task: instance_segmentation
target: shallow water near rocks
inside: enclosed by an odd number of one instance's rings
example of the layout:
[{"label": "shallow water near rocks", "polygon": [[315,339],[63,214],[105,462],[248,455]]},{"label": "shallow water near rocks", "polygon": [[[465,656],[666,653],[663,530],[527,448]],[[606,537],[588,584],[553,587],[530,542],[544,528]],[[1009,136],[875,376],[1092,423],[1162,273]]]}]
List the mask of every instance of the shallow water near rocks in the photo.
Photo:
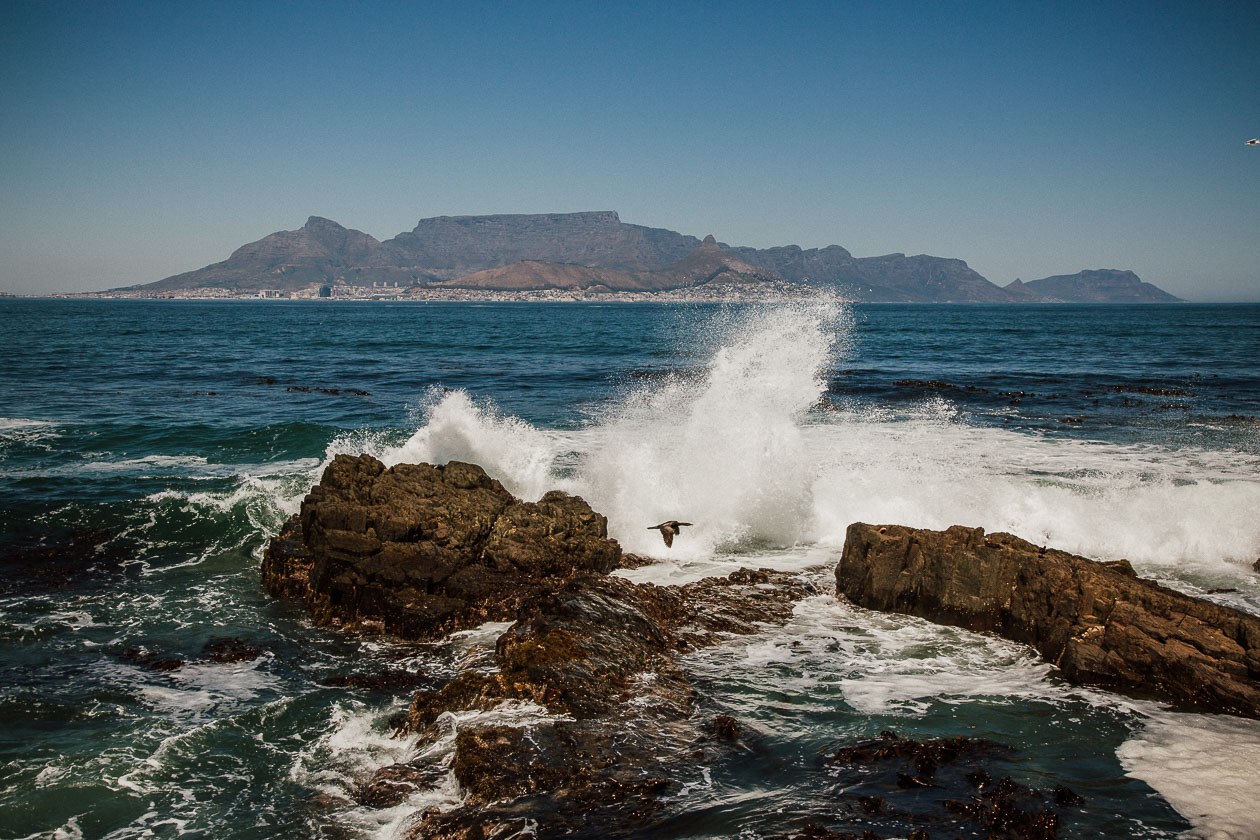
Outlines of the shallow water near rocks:
[{"label": "shallow water near rocks", "polygon": [[[386,810],[358,805],[354,792],[375,768],[415,755],[415,743],[390,738],[390,720],[408,697],[322,685],[326,677],[407,663],[441,681],[493,640],[500,626],[434,646],[403,646],[316,629],[295,606],[266,598],[257,587],[260,551],[335,454],[369,452],[388,462],[474,460],[526,499],[557,486],[586,497],[625,548],[661,562],[619,573],[633,580],[677,584],[751,565],[798,571],[827,588],[849,522],[892,522],[921,527],[977,525],[1100,559],[1128,558],[1142,574],[1251,612],[1260,612],[1260,522],[1260,306],[1159,307],[463,305],[2,301],[0,415],[0,837],[391,837],[422,807],[459,801],[453,779]],[[844,797],[876,793],[913,816],[914,797],[846,776],[825,759],[840,746],[890,729],[909,737],[981,736],[1013,747],[1000,772],[1041,791],[1067,784],[1086,804],[1060,808],[1063,837],[1259,837],[1241,790],[1260,773],[1260,722],[1187,714],[1066,685],[1025,649],[990,637],[860,610],[824,594],[803,600],[789,624],[690,655],[683,661],[701,692],[699,715],[731,714],[743,727],[736,756],[678,783],[656,837],[764,837],[810,820],[854,831],[863,824]],[[252,660],[218,664],[203,654],[209,641],[235,637],[262,651]],[[674,517],[695,523],[667,551],[651,525]],[[538,708],[492,712],[508,720],[538,719]],[[425,756],[443,772],[450,745]]]}]

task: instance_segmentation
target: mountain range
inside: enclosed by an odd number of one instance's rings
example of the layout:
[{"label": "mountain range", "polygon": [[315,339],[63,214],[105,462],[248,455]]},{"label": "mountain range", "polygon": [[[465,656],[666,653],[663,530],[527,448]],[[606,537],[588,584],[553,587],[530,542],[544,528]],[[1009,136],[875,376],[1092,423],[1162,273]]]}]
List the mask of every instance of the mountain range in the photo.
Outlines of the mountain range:
[{"label": "mountain range", "polygon": [[838,244],[811,250],[792,245],[763,249],[726,245],[709,236],[702,239],[668,230],[624,223],[614,211],[553,214],[468,216],[424,218],[412,230],[385,241],[313,215],[301,229],[275,233],[237,248],[225,261],[124,291],[161,293],[212,287],[246,294],[267,289],[291,292],[322,286],[364,286],[511,291],[557,289],[608,292],[652,292],[706,286],[756,287],[771,284],[798,284],[829,289],[854,300],[902,302],[1175,302],[1180,300],[1124,270],[1101,269],[997,286],[957,259],[899,253],[873,257],[856,257]]}]

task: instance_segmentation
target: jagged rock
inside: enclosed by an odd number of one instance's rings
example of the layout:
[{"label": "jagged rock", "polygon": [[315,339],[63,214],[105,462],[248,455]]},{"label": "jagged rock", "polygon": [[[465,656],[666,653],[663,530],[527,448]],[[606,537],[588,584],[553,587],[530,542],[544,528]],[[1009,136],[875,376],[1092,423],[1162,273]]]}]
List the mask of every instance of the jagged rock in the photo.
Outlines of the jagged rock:
[{"label": "jagged rock", "polygon": [[758,623],[781,623],[790,617],[793,603],[814,590],[791,575],[765,570],[741,570],[726,578],[709,578],[684,586],[635,585],[622,578],[591,574],[580,575],[541,597],[497,641],[495,659],[499,669],[491,674],[465,673],[437,691],[419,692],[411,706],[410,726],[422,730],[446,711],[491,708],[506,699],[527,700],[581,720],[610,714],[629,698],[636,675],[652,673],[651,683],[632,692],[638,707],[660,709],[675,717],[685,716],[690,708],[691,687],[676,665],[676,654],[720,641],[722,633],[754,633]]},{"label": "jagged rock", "polygon": [[126,662],[154,671],[165,672],[178,670],[186,664],[182,658],[171,656],[149,651],[143,648],[126,648],[118,654],[119,658]]},{"label": "jagged rock", "polygon": [[367,455],[357,457],[338,456],[267,551],[263,565],[263,586],[274,596],[302,597],[317,622],[379,626],[386,632],[409,639],[431,639],[492,620],[509,620],[545,589],[582,571],[609,572],[622,556],[618,543],[607,538],[606,520],[579,498],[553,490],[536,503],[520,502],[476,465],[455,462],[442,466],[404,464],[389,468]]},{"label": "jagged rock", "polygon": [[737,723],[720,715],[711,727],[703,727],[694,717],[694,689],[676,662],[679,652],[719,641],[727,633],[752,631],[759,622],[785,621],[791,615],[793,602],[814,591],[787,573],[742,570],[726,578],[710,578],[683,586],[635,585],[624,579],[591,573],[579,575],[537,600],[497,642],[495,673],[465,673],[440,690],[418,693],[409,713],[409,727],[427,734],[444,712],[494,708],[505,700],[527,700],[571,719],[526,728],[491,726],[461,730],[456,738],[455,774],[471,800],[451,813],[428,815],[410,836],[428,838],[462,837],[474,825],[516,826],[525,817],[537,826],[538,836],[634,836],[663,815],[659,796],[672,787],[668,779],[694,777],[713,757],[703,746],[722,751],[738,733]]},{"label": "jagged rock", "polygon": [[[715,739],[695,713],[693,688],[678,663],[678,654],[790,618],[794,603],[815,589],[787,573],[746,570],[681,586],[638,584],[607,574],[623,560],[619,545],[607,537],[605,519],[576,497],[552,491],[536,503],[520,502],[474,464],[401,465],[388,469],[374,458],[338,456],[267,551],[263,563],[263,583],[272,594],[302,598],[317,621],[355,626],[371,623],[406,639],[430,639],[492,620],[514,621],[496,642],[492,663],[465,671],[442,687],[418,692],[399,727],[431,741],[448,735],[453,713],[492,709],[509,700],[542,705],[556,720],[519,726],[458,724],[452,768],[468,798],[449,813],[426,812],[409,832],[411,837],[456,838],[503,836],[532,826],[536,836],[630,836],[661,818],[660,796],[682,776],[698,777],[704,764],[735,747],[738,725],[719,725]],[[360,800],[375,805],[402,801],[418,783],[409,764],[384,769],[360,793]]]},{"label": "jagged rock", "polygon": [[857,523],[848,528],[843,555],[836,572],[838,592],[863,607],[916,615],[934,621],[1002,635],[1035,648],[1073,682],[1164,700],[1186,709],[1260,717],[1260,617],[1185,595],[1136,577],[1127,562],[1104,564],[1052,549],[1041,548],[1008,534],[985,534],[983,530],[954,526],[943,532]]}]

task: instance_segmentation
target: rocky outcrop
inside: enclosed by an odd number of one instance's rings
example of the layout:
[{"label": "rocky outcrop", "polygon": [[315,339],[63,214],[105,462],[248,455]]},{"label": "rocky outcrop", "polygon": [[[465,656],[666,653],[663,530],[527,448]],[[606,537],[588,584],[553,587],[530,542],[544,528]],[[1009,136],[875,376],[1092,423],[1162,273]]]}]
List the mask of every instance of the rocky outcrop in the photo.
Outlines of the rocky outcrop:
[{"label": "rocky outcrop", "polygon": [[489,621],[515,620],[522,607],[546,589],[581,572],[607,573],[617,566],[622,553],[618,544],[607,537],[607,522],[580,498],[553,491],[535,503],[520,502],[476,465],[453,462],[444,466],[402,464],[389,469],[371,456],[337,456],[265,554],[262,571],[262,584],[272,595],[302,598],[317,622],[373,627],[406,639],[432,639]]},{"label": "rocky outcrop", "polygon": [[1038,547],[1011,535],[955,526],[943,532],[857,523],[850,526],[836,576],[838,593],[866,608],[905,613],[977,631],[994,632],[1033,647],[1073,682],[1166,701],[1186,709],[1260,717],[1260,618],[1191,597],[1136,577],[1127,562],[1100,563],[1060,551]]},{"label": "rocky outcrop", "polygon": [[752,631],[761,622],[781,623],[791,615],[793,602],[813,591],[788,574],[749,570],[680,587],[637,586],[621,578],[591,574],[576,577],[538,602],[498,640],[492,673],[467,672],[439,690],[419,692],[412,704],[407,724],[425,740],[440,736],[445,713],[492,709],[509,700],[539,704],[561,718],[526,727],[490,723],[459,728],[452,767],[458,782],[469,795],[462,808],[424,817],[410,837],[457,838],[479,825],[502,824],[505,835],[534,824],[539,836],[630,836],[660,822],[667,810],[664,800],[681,789],[680,779],[697,779],[709,765],[733,758],[746,749],[738,743],[738,724],[729,718],[708,725],[697,718],[695,690],[676,659],[680,653],[720,640],[724,633]]},{"label": "rocky outcrop", "polygon": [[[497,640],[492,661],[418,693],[397,725],[431,744],[446,736],[460,714],[451,767],[467,798],[457,809],[420,815],[408,835],[429,838],[476,837],[487,826],[502,826],[506,835],[532,826],[536,836],[628,836],[657,822],[666,809],[662,794],[680,789],[680,778],[698,778],[705,766],[739,750],[739,724],[728,718],[710,726],[696,716],[696,695],[678,660],[680,654],[790,618],[794,603],[814,590],[790,574],[746,570],[681,586],[638,585],[609,574],[624,558],[618,544],[607,537],[605,520],[578,498],[553,491],[534,504],[517,500],[475,464],[385,466],[370,456],[338,456],[267,551],[263,562],[263,584],[274,595],[301,598],[318,622],[373,628],[411,639],[430,639],[492,619],[514,622]],[[402,763],[383,768],[360,787],[359,801],[374,807],[391,805],[440,780],[431,765]],[[552,718],[531,724],[469,721],[470,713],[493,710],[508,702],[541,707]],[[377,677],[332,678],[327,685],[425,685],[426,675],[389,672]]]}]

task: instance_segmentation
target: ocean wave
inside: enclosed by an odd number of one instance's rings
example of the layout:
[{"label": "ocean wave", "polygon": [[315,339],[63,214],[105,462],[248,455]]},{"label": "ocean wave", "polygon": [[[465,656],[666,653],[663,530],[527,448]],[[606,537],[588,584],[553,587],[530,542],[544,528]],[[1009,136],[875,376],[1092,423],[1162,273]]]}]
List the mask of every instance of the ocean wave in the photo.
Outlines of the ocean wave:
[{"label": "ocean wave", "polygon": [[761,696],[761,685],[775,685],[779,703],[785,721],[799,720],[801,711],[827,712],[839,701],[863,715],[919,716],[934,702],[954,703],[982,698],[1060,700],[1074,691],[1049,678],[1054,669],[1026,647],[997,637],[936,625],[915,617],[874,613],[823,594],[799,602],[789,623],[748,639],[733,640],[720,647],[688,656],[684,661],[690,671],[722,680],[725,691],[744,689],[751,696]]},{"label": "ocean wave", "polygon": [[[609,532],[629,551],[671,561],[668,571],[687,577],[682,565],[712,563],[717,555],[755,554],[769,547],[841,546],[848,524],[859,521],[937,528],[958,524],[1010,532],[1030,541],[1101,559],[1128,559],[1143,572],[1183,578],[1204,587],[1231,586],[1260,592],[1250,567],[1260,550],[1260,522],[1249,513],[1260,506],[1260,458],[1245,452],[1089,441],[976,425],[941,396],[893,409],[846,409],[822,402],[824,373],[851,341],[844,312],[829,305],[762,308],[725,322],[709,362],[700,373],[631,386],[585,429],[551,432],[507,416],[460,390],[434,394],[419,429],[402,445],[362,436],[336,449],[369,451],[388,462],[472,460],[527,500],[556,487],[581,495],[609,519]],[[667,518],[695,522],[668,550],[650,526]]]}]

